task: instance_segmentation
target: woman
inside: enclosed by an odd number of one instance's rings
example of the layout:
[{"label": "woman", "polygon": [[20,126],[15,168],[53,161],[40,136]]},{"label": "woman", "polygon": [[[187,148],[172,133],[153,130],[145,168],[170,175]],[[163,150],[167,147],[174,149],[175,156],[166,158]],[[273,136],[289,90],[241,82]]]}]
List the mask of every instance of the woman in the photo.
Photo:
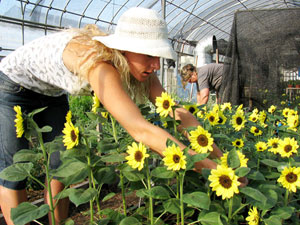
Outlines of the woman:
[{"label": "woman", "polygon": [[[182,149],[186,147],[164,130],[146,121],[132,99],[139,101],[146,96],[154,103],[157,96],[161,95],[164,90],[155,74],[156,70],[160,69],[160,57],[175,59],[175,53],[168,42],[166,24],[154,10],[140,8],[130,8],[120,18],[114,34],[107,36],[93,26],[89,26],[84,29],[73,29],[46,36],[33,41],[18,49],[5,58],[0,65],[1,96],[0,113],[1,117],[0,128],[1,133],[0,166],[1,170],[11,164],[14,153],[23,148],[28,147],[25,138],[17,139],[15,134],[13,106],[20,105],[23,112],[29,112],[36,108],[47,106],[46,110],[38,114],[36,119],[40,126],[48,124],[54,129],[51,134],[44,137],[44,141],[51,141],[55,136],[60,135],[63,128],[68,107],[66,93],[75,94],[82,94],[89,93],[93,90],[103,105],[137,142],[141,142],[161,155],[166,146],[166,140],[169,138],[175,141]],[[8,225],[12,224],[10,217],[10,209],[26,200],[25,182],[9,182],[1,180],[0,187],[0,202],[4,216]],[[199,125],[196,119],[186,110],[180,108],[176,110],[176,117],[182,120],[181,126],[186,127]],[[55,210],[55,216],[57,224],[67,217],[68,200],[60,200]],[[217,167],[209,158],[195,164],[195,168],[200,171],[202,167],[211,168]],[[52,180],[51,185],[54,196],[63,189],[63,185],[57,180]],[[51,168],[59,167],[59,155],[56,153],[51,155]],[[216,146],[211,155],[217,157],[223,155]],[[190,154],[196,153],[190,150]]]}]

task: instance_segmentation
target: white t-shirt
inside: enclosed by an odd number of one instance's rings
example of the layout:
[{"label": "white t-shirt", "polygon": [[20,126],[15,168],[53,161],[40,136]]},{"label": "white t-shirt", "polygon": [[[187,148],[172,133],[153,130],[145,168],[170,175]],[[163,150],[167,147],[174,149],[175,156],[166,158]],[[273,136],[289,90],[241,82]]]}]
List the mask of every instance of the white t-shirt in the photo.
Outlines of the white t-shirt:
[{"label": "white t-shirt", "polygon": [[59,96],[67,92],[76,95],[83,95],[90,91],[90,87],[88,83],[85,79],[81,78],[68,70],[63,63],[62,54],[68,42],[74,37],[75,33],[68,31],[63,31],[45,36],[32,41],[17,49],[0,61],[0,70],[8,76],[13,81],[26,88],[41,94],[52,96]]}]

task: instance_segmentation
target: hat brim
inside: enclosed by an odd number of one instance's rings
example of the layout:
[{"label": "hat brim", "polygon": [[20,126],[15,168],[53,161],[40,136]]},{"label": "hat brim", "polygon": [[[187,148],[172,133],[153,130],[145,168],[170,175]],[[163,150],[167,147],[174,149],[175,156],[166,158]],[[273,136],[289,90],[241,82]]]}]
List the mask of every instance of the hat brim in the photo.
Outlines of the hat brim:
[{"label": "hat brim", "polygon": [[150,40],[145,39],[143,40],[130,37],[121,37],[114,34],[106,36],[97,36],[93,37],[93,40],[96,40],[102,43],[107,47],[123,51],[127,51],[137,53],[154,56],[170,59],[176,60],[176,54],[171,45],[167,40]]}]

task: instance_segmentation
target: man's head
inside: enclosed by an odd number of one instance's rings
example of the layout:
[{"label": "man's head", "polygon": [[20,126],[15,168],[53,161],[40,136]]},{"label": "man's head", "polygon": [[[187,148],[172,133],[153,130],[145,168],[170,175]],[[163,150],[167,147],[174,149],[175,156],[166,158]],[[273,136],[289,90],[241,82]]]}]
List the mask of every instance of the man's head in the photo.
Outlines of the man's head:
[{"label": "man's head", "polygon": [[191,64],[188,64],[186,65],[182,68],[180,72],[181,80],[181,82],[184,89],[185,87],[189,81],[190,84],[191,83],[193,83],[197,81],[197,75],[196,68],[195,66]]}]

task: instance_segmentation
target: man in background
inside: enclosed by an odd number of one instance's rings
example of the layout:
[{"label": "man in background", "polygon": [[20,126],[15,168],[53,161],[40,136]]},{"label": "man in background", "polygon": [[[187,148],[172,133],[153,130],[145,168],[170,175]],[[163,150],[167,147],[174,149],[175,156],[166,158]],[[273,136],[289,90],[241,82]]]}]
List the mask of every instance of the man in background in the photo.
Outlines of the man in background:
[{"label": "man in background", "polygon": [[221,84],[223,72],[223,64],[221,64],[211,63],[198,68],[191,64],[188,64],[183,67],[180,72],[181,78],[181,82],[183,86],[184,89],[188,82],[189,83],[196,83],[197,89],[197,104],[201,105],[207,103],[209,98],[210,91],[215,91],[216,93],[216,100],[218,104],[218,98],[219,98],[218,94]]}]

